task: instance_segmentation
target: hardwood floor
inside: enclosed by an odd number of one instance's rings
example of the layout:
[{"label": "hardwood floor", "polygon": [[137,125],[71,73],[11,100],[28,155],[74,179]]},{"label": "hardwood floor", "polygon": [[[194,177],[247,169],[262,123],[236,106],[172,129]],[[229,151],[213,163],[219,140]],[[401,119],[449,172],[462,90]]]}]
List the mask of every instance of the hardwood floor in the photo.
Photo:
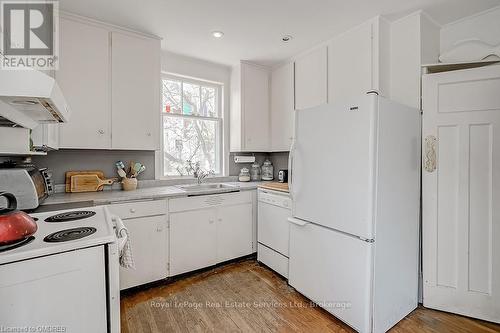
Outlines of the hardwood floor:
[{"label": "hardwood floor", "polygon": [[[186,332],[354,332],[350,328],[320,308],[315,306],[308,300],[288,286],[285,280],[254,260],[246,260],[199,273],[147,289],[126,292],[122,295],[121,306],[121,318],[122,332],[127,333]],[[484,333],[500,332],[500,325],[494,324],[424,308],[418,308],[394,327],[390,332],[399,333],[430,332]]]}]

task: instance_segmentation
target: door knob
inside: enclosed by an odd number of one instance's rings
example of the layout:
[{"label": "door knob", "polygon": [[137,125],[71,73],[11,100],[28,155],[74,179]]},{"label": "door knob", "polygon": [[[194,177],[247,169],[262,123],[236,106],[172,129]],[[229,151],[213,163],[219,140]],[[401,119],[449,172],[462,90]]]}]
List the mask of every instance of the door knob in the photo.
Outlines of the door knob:
[{"label": "door knob", "polygon": [[436,169],[437,162],[436,161],[436,144],[437,140],[435,136],[431,135],[430,135],[425,138],[425,143],[424,164],[424,168],[427,172],[431,173],[435,171]]}]

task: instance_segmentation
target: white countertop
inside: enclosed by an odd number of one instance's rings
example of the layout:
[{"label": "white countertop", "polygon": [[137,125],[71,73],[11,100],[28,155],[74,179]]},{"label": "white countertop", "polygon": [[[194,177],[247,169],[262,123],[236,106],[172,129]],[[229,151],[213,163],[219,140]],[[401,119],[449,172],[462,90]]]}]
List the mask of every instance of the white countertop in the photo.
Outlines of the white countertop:
[{"label": "white countertop", "polygon": [[[152,187],[139,188],[133,191],[113,190],[109,190],[97,192],[75,193],[57,193],[50,196],[42,203],[42,206],[72,204],[86,202],[88,206],[99,205],[104,205],[117,202],[125,201],[158,199],[174,197],[179,197],[197,195],[204,195],[231,192],[235,190],[226,188],[195,191],[186,191],[175,186],[158,186]],[[224,184],[232,185],[237,187],[241,190],[251,190],[256,189],[261,182],[224,182]]]}]

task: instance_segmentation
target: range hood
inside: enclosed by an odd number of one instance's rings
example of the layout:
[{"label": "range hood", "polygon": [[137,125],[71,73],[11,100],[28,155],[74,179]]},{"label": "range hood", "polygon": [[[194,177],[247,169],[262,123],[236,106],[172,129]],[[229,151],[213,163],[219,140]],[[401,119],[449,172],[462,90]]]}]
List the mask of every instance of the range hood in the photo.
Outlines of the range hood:
[{"label": "range hood", "polygon": [[32,129],[43,123],[56,123],[67,122],[70,117],[70,110],[62,93],[55,79],[44,73],[33,69],[25,69],[21,70],[0,70],[0,126],[19,126]]}]

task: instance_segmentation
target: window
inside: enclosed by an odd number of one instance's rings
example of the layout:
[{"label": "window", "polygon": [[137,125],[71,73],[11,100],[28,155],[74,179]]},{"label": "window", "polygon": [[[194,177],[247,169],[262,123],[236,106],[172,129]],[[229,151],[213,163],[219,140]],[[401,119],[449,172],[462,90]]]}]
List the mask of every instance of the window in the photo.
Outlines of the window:
[{"label": "window", "polygon": [[221,108],[221,85],[166,75],[162,79],[162,92],[163,106],[162,110],[163,132],[163,176],[180,176],[186,174],[186,162],[190,161],[194,163],[199,162],[201,167],[207,171],[212,171],[217,175],[222,174],[222,140],[221,136],[223,125],[223,120]]}]

